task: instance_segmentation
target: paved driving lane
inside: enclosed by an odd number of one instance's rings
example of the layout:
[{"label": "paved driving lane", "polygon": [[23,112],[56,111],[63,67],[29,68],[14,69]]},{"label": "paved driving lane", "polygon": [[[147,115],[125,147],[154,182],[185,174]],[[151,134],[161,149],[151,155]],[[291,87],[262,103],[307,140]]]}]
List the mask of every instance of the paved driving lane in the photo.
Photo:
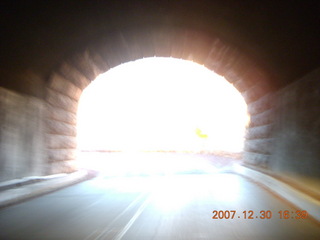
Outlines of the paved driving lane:
[{"label": "paved driving lane", "polygon": [[[280,219],[278,211],[283,210],[296,211],[283,202],[248,180],[237,175],[225,173],[215,174],[186,174],[162,176],[134,177],[99,177],[29,201],[0,210],[0,239],[131,239],[272,239],[320,239],[320,227],[308,220]],[[233,219],[212,219],[214,210],[232,210],[237,211]],[[263,210],[270,210],[273,215],[271,219],[259,219],[259,213]],[[249,215],[249,210],[254,211],[253,219],[244,219],[244,211]]]}]

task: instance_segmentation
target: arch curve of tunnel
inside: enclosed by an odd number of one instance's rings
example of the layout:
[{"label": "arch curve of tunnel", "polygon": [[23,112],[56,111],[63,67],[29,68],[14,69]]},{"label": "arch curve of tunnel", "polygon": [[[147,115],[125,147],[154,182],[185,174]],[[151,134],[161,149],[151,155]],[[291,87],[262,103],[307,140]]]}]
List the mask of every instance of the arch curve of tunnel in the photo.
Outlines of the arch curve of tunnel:
[{"label": "arch curve of tunnel", "polygon": [[[78,103],[81,93],[98,75],[107,71],[112,68],[124,63],[147,57],[169,57],[188,60],[201,64],[223,76],[238,89],[243,96],[247,104],[252,103],[265,96],[272,90],[271,85],[267,76],[256,64],[234,47],[225,43],[217,37],[212,37],[198,31],[175,29],[153,29],[153,31],[123,32],[118,31],[112,34],[113,37],[97,41],[78,53],[65,60],[51,75],[48,83],[46,99],[49,107],[46,124],[47,130],[48,157],[53,172],[73,171],[73,163],[76,156],[76,118]],[[254,154],[261,158],[255,163],[266,167],[268,148],[261,151],[247,144],[246,150],[249,156],[251,151],[257,150]],[[268,110],[270,106],[260,109],[252,108],[249,114],[254,115]],[[246,139],[255,138],[254,133],[248,135]],[[266,137],[268,133],[260,133],[259,138]],[[250,124],[257,127],[260,123],[255,121]],[[266,144],[270,139],[266,139],[262,144]],[[267,122],[260,125],[271,123]]]}]

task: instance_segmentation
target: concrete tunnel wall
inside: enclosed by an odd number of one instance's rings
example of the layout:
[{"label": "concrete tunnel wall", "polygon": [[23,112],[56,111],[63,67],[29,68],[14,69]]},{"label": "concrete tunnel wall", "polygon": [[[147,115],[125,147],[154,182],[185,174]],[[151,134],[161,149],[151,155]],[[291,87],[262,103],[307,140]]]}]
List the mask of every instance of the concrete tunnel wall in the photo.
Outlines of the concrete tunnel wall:
[{"label": "concrete tunnel wall", "polygon": [[[319,158],[320,134],[320,120],[318,108],[320,104],[319,65],[306,68],[300,77],[284,80],[272,72],[266,64],[245,48],[227,40],[229,34],[207,31],[210,24],[206,23],[206,28],[199,28],[194,25],[182,26],[171,26],[167,24],[155,24],[145,23],[136,28],[118,27],[125,25],[122,21],[115,30],[108,29],[107,34],[94,34],[95,39],[82,45],[51,64],[51,59],[38,59],[52,66],[47,75],[30,69],[20,70],[22,66],[11,66],[2,75],[4,82],[1,92],[0,104],[1,114],[0,123],[1,127],[0,144],[1,155],[0,168],[0,181],[32,175],[39,175],[74,171],[74,162],[76,158],[76,116],[78,103],[82,90],[101,73],[122,63],[146,57],[174,57],[194,61],[205,66],[223,76],[239,90],[247,103],[251,121],[247,133],[244,153],[244,162],[248,165],[262,170],[265,169],[278,174],[285,173],[319,177],[320,173]],[[20,83],[13,87],[8,79]]]}]

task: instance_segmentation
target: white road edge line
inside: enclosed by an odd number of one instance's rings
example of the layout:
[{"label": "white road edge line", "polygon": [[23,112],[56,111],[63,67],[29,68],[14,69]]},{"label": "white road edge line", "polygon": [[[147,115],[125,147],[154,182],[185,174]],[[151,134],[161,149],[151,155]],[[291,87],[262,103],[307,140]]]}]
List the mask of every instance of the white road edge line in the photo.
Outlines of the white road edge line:
[{"label": "white road edge line", "polygon": [[[96,240],[101,239],[102,236],[103,238],[103,235],[107,234],[114,223],[129,210],[139,202],[142,198],[146,196],[146,194],[144,193],[142,193],[133,201],[115,218],[111,221],[105,229],[104,231],[103,231],[97,236],[93,239]],[[90,239],[90,238],[93,234],[92,232],[86,239]],[[97,229],[96,231],[93,232],[97,232]]]},{"label": "white road edge line", "polygon": [[139,208],[132,218],[131,219],[122,230],[122,231],[117,234],[113,239],[115,240],[119,240],[123,237],[133,224],[141,214],[146,207],[149,203],[151,199],[151,197],[148,197],[144,202]]}]

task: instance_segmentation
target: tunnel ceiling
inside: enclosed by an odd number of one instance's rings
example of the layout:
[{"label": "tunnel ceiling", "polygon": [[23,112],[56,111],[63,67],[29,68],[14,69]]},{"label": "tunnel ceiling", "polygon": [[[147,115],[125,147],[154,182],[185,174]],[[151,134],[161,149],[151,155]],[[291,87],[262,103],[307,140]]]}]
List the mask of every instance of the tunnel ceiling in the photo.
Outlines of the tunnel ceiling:
[{"label": "tunnel ceiling", "polygon": [[178,28],[200,31],[220,39],[226,44],[236,48],[267,72],[275,81],[274,86],[281,87],[295,80],[318,66],[320,62],[320,4],[316,1],[281,1],[277,2],[269,1],[239,1],[235,0],[213,1],[198,0],[194,1],[92,1],[2,1],[1,28],[1,68],[2,76],[1,85],[13,89],[18,89],[20,76],[30,73],[33,83],[43,84],[41,80],[31,76],[34,72],[38,76],[46,78],[64,59],[94,43],[98,39],[109,37],[115,31],[138,31],[142,29],[169,28]]}]

